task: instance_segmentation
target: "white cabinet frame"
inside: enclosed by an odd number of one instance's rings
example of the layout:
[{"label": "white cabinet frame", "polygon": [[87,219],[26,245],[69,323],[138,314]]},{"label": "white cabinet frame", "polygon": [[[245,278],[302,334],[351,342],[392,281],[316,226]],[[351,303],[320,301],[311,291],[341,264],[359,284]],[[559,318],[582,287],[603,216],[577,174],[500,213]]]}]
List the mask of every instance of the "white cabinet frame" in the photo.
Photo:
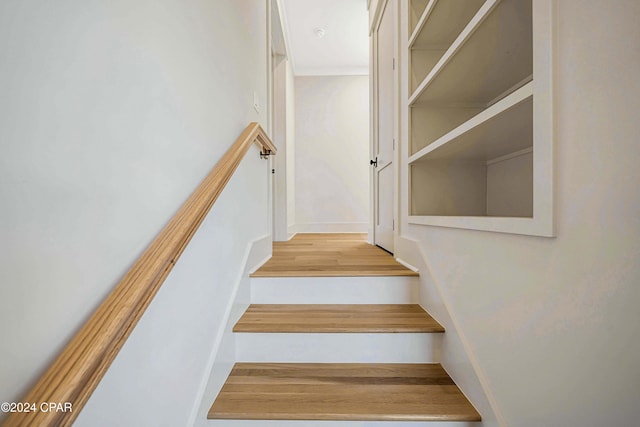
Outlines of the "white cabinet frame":
[{"label": "white cabinet frame", "polygon": [[[409,81],[410,59],[410,42],[417,36],[409,27],[410,0],[403,0],[401,18],[401,61],[402,97],[401,118],[403,150],[402,160],[404,164],[400,170],[406,175],[406,185],[402,185],[404,210],[409,224],[459,228],[550,237],[554,237],[556,232],[554,223],[556,167],[555,160],[555,142],[556,138],[555,123],[554,69],[555,61],[555,4],[557,0],[532,0],[533,58],[533,73],[532,80],[528,87],[533,93],[533,217],[449,216],[411,215],[411,189],[410,164],[419,161],[436,147],[427,147],[411,155],[409,147],[411,104],[420,93],[416,90],[412,95]],[[502,0],[487,0],[481,9],[488,15]],[[481,122],[475,118],[471,118],[450,133],[474,126],[474,122]],[[427,13],[432,10],[436,0],[425,1]],[[425,15],[418,22],[418,26],[424,23]],[[438,140],[434,144],[443,144]],[[477,20],[483,17],[473,17]]]}]

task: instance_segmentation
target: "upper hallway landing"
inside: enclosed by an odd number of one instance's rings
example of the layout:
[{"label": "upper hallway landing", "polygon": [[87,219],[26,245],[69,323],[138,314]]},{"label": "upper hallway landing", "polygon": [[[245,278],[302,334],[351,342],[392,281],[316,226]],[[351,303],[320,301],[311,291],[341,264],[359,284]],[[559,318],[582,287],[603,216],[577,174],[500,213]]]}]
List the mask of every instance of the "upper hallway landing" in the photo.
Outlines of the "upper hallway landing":
[{"label": "upper hallway landing", "polygon": [[390,254],[376,246],[368,244],[366,240],[366,234],[356,233],[307,233],[295,235],[291,240],[285,242],[273,242],[273,257],[257,270],[251,277],[310,277],[363,276],[417,276],[418,274],[398,263]]}]

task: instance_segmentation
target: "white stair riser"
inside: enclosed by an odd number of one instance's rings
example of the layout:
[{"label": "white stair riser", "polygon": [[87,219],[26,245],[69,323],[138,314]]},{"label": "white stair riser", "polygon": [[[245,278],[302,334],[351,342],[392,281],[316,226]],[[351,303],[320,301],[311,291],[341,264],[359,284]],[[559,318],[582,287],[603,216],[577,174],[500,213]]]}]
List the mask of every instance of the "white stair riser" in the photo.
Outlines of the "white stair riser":
[{"label": "white stair riser", "polygon": [[236,333],[236,357],[238,362],[325,363],[439,363],[442,334],[438,333]]},{"label": "white stair riser", "polygon": [[431,421],[338,421],[281,420],[207,420],[207,426],[214,427],[400,427],[481,427],[481,422],[453,422]]},{"label": "white stair riser", "polygon": [[414,277],[314,277],[310,278],[251,278],[251,302],[255,304],[406,304],[418,302],[418,279]]}]

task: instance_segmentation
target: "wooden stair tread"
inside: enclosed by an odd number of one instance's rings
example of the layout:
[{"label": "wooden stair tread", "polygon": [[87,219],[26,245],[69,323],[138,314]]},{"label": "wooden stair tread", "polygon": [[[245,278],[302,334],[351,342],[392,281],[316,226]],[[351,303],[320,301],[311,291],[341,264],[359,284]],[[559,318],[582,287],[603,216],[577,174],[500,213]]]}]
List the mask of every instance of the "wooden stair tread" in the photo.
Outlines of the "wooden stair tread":
[{"label": "wooden stair tread", "polygon": [[362,364],[336,363],[329,364],[307,363],[236,363],[208,414],[208,419],[313,420],[428,421],[480,421],[480,416],[439,364]]},{"label": "wooden stair tread", "polygon": [[273,257],[250,276],[253,277],[345,277],[368,276],[417,276],[418,274],[397,262],[390,254],[378,247],[366,243],[366,234],[310,233],[297,235],[287,242],[273,242]]},{"label": "wooden stair tread", "polygon": [[417,304],[357,304],[346,305],[298,304],[287,305],[275,304],[251,304],[234,327],[233,332],[303,333],[393,333],[410,332],[435,333],[444,332],[444,328]]}]

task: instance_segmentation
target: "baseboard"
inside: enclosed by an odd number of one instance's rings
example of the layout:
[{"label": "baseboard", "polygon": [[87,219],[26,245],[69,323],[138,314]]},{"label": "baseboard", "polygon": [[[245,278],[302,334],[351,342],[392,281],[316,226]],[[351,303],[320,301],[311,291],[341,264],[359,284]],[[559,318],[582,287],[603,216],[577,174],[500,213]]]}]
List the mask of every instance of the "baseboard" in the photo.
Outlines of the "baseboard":
[{"label": "baseboard", "polygon": [[292,233],[292,227],[296,234],[297,233],[367,233],[369,225],[367,222],[338,222],[334,223],[298,223],[291,227],[288,232]]},{"label": "baseboard", "polygon": [[224,315],[224,319],[217,333],[210,355],[206,371],[210,374],[204,377],[200,387],[190,415],[188,426],[195,426],[198,419],[206,420],[206,415],[213,400],[221,388],[235,361],[235,338],[231,330],[250,302],[250,296],[249,275],[256,270],[270,258],[272,253],[272,235],[267,235],[248,243],[241,268],[235,281],[233,290]]},{"label": "baseboard", "polygon": [[421,271],[419,292],[420,304],[437,320],[445,327],[447,340],[443,340],[442,355],[442,365],[467,397],[481,414],[483,419],[483,425],[494,425],[505,426],[506,422],[500,411],[485,374],[479,363],[471,345],[460,326],[456,314],[444,292],[443,287],[430,273],[431,269],[427,258],[418,242],[403,236],[399,236],[396,240],[395,254],[399,262],[411,269]]},{"label": "baseboard", "polygon": [[[404,260],[403,259],[396,256],[395,260],[402,265],[412,271],[419,273],[419,269]],[[397,252],[396,254],[393,255],[397,255]]]},{"label": "baseboard", "polygon": [[290,224],[287,229],[288,233],[288,240],[292,239],[297,233],[297,228],[295,224]]}]

